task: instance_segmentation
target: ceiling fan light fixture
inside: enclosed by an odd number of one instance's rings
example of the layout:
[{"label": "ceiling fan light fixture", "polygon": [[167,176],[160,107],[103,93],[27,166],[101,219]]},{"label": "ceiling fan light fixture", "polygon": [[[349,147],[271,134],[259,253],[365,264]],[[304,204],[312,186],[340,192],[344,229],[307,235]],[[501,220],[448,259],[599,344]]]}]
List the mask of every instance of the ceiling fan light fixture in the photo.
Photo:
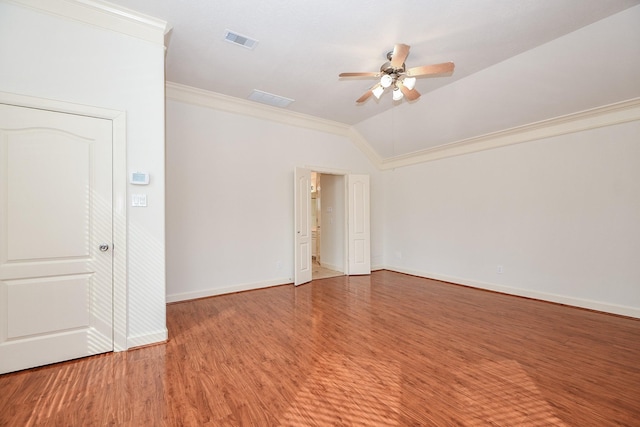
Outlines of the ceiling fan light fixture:
[{"label": "ceiling fan light fixture", "polygon": [[407,89],[412,90],[414,89],[416,82],[416,78],[414,77],[405,77],[402,81],[402,83]]},{"label": "ceiling fan light fixture", "polygon": [[373,95],[377,98],[375,99],[379,99],[385,89],[381,86],[378,86],[373,89],[372,90]]},{"label": "ceiling fan light fixture", "polygon": [[393,78],[388,74],[385,74],[381,77],[380,82],[381,86],[384,88],[388,88],[393,82]]},{"label": "ceiling fan light fixture", "polygon": [[414,67],[407,69],[404,62],[409,53],[410,46],[401,43],[395,45],[393,50],[387,54],[388,61],[381,66],[379,72],[356,72],[340,73],[338,77],[366,77],[379,78],[379,82],[357,99],[355,103],[360,104],[364,102],[373,94],[378,100],[387,88],[392,87],[393,101],[399,101],[406,97],[408,101],[416,101],[421,95],[415,88],[417,82],[416,77],[425,76],[438,76],[451,75],[454,69],[454,63],[450,62]]}]

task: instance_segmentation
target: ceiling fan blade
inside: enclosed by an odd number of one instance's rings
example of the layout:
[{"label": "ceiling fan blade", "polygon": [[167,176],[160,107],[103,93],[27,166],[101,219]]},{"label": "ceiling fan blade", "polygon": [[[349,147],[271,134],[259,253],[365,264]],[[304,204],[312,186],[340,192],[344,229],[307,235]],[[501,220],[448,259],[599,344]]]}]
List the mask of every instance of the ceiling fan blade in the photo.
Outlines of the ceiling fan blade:
[{"label": "ceiling fan blade", "polygon": [[369,90],[356,100],[356,103],[362,103],[366,101],[367,99],[373,95],[373,91],[371,90]]},{"label": "ceiling fan blade", "polygon": [[[375,95],[374,90],[378,89],[376,88],[381,88],[381,84],[377,83],[368,91],[355,101],[357,102],[355,103],[362,103],[366,101],[367,99],[373,95]],[[378,97],[378,99],[381,94],[380,92],[377,96]]]},{"label": "ceiling fan blade", "polygon": [[390,65],[394,68],[402,68],[403,65],[409,53],[410,46],[403,44],[396,44],[393,51]]},{"label": "ceiling fan blade", "polygon": [[415,89],[409,89],[403,85],[400,84],[399,87],[402,92],[407,99],[407,100],[412,101],[417,99],[422,95]]},{"label": "ceiling fan blade", "polygon": [[346,73],[341,73],[340,72],[339,77],[376,77],[380,76],[380,72],[344,72]]},{"label": "ceiling fan blade", "polygon": [[455,66],[453,62],[447,62],[445,63],[437,64],[421,66],[408,69],[406,73],[407,76],[412,77],[430,75],[441,75],[448,74],[453,72]]}]

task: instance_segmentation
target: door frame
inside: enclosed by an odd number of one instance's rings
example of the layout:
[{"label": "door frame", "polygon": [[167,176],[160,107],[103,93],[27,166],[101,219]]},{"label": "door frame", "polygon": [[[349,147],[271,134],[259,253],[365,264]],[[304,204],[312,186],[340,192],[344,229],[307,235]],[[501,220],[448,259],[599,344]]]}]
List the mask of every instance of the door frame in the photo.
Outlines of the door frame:
[{"label": "door frame", "polygon": [[5,92],[0,91],[0,103],[17,106],[85,116],[108,120],[112,121],[112,179],[113,239],[112,243],[113,269],[113,282],[112,286],[113,294],[113,351],[123,351],[127,349],[127,332],[128,328],[127,315],[127,242],[126,236],[127,224],[127,209],[126,128],[126,112],[36,97]]},{"label": "door frame", "polygon": [[[334,169],[323,167],[305,165],[301,167],[320,174],[337,175],[343,177],[344,193],[344,234],[343,238],[344,250],[344,275],[349,276],[351,273],[349,267],[349,256],[350,252],[349,243],[349,199],[348,176],[352,174],[350,171],[341,169]],[[295,262],[295,253],[294,256],[294,271],[296,267]],[[294,216],[294,224],[296,220]]]}]

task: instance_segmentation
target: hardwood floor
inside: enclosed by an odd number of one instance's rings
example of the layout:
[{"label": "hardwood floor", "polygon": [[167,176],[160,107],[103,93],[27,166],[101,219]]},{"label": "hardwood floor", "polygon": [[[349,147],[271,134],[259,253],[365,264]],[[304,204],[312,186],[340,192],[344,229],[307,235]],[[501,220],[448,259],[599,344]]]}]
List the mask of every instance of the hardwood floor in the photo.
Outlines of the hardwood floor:
[{"label": "hardwood floor", "polygon": [[321,280],[299,287],[283,286],[168,305],[167,316],[170,338],[167,343],[120,353],[111,353],[0,376],[0,426],[62,425],[67,426],[113,425],[149,426],[166,425],[195,426],[323,426],[327,425],[448,426],[640,426],[640,320],[620,317],[461,287],[381,270],[369,276],[339,277]]}]

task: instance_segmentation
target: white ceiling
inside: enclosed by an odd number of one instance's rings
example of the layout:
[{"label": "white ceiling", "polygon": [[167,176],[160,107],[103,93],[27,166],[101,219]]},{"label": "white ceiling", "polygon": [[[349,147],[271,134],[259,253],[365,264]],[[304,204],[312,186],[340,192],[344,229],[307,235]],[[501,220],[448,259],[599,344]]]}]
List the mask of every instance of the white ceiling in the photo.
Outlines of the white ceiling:
[{"label": "white ceiling", "polygon": [[[612,15],[640,4],[640,0],[401,0],[382,2],[367,0],[237,0],[232,2],[209,0],[111,0],[111,2],[167,21],[172,28],[166,60],[166,77],[169,81],[244,99],[255,89],[294,99],[288,110],[355,126],[381,157],[385,158],[640,96],[640,29],[629,33],[627,20],[639,18],[635,25],[640,28],[640,6],[633,8],[634,14],[618,23]],[[424,95],[415,102],[393,102],[389,93],[360,105],[354,102],[376,81],[371,79],[340,79],[339,72],[377,71],[396,42],[411,45],[407,67],[451,61],[457,65],[451,77],[419,78],[415,88]],[[223,41],[226,28],[258,40],[257,48],[251,50]]]}]

